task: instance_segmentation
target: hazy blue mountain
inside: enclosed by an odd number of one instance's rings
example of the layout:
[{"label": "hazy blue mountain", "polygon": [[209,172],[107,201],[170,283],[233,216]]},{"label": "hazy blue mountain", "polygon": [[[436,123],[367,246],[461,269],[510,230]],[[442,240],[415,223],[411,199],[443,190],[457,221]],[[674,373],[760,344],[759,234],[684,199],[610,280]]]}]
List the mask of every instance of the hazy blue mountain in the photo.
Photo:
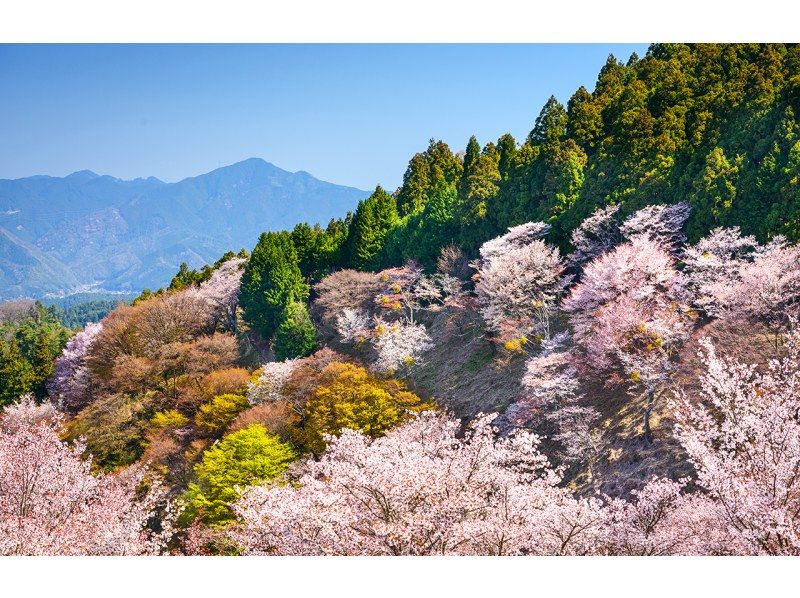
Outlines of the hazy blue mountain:
[{"label": "hazy blue mountain", "polygon": [[30,289],[36,289],[36,294],[57,293],[64,289],[76,288],[80,283],[69,267],[58,260],[47,255],[32,244],[25,241],[4,228],[0,227],[0,300],[31,295]]},{"label": "hazy blue mountain", "polygon": [[175,183],[166,183],[153,177],[128,181],[83,170],[64,177],[37,176],[13,180],[0,180],[0,299],[97,290],[122,292],[165,285],[183,260],[194,268],[214,261],[226,250],[251,249],[261,231],[290,228],[300,221],[327,223],[331,217],[342,217],[369,193],[319,180],[305,172],[290,173],[260,159],[253,158]]}]

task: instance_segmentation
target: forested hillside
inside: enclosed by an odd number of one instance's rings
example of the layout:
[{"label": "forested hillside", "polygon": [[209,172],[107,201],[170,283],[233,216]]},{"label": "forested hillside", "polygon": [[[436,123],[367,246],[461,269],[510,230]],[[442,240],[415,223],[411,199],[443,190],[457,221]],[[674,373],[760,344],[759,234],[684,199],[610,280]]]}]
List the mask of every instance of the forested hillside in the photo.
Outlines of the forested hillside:
[{"label": "forested hillside", "polygon": [[[800,237],[798,204],[800,157],[798,114],[800,100],[800,50],[794,45],[688,45],[658,44],[644,58],[632,57],[625,65],[610,56],[592,92],[580,87],[565,105],[551,97],[537,116],[527,139],[517,140],[507,134],[496,140],[470,140],[463,154],[434,139],[426,150],[412,157],[393,202],[380,188],[358,208],[350,228],[351,233],[334,267],[376,268],[397,265],[410,258],[431,266],[442,247],[455,242],[473,256],[482,241],[500,234],[509,227],[535,219],[552,225],[548,240],[568,251],[570,232],[599,206],[618,205],[625,216],[649,204],[688,201],[693,210],[686,228],[690,241],[696,241],[715,226],[735,226],[763,241],[779,233],[796,242]],[[319,268],[331,263],[325,252]]]},{"label": "forested hillside", "polygon": [[[565,107],[551,97],[523,141],[507,135],[482,146],[473,137],[462,154],[436,140],[410,160],[401,187],[392,194],[380,187],[341,220],[262,234],[251,252],[227,253],[199,271],[183,264],[167,287],[147,292],[72,335],[41,305],[8,307],[1,331],[7,371],[0,398],[6,405],[0,424],[0,507],[0,554],[115,554],[425,555],[430,554],[525,555],[800,554],[800,329],[800,138],[800,47],[785,45],[653,45],[645,57],[605,63],[594,91],[578,89]],[[40,475],[34,489],[24,484],[32,470]]]}]

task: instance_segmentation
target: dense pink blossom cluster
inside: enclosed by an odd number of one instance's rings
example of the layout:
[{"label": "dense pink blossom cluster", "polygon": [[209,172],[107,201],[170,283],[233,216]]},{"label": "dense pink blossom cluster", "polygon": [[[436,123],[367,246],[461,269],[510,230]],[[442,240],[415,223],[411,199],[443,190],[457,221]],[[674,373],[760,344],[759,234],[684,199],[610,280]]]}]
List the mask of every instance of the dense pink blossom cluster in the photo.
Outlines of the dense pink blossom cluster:
[{"label": "dense pink blossom cluster", "polygon": [[686,235],[684,231],[684,226],[691,212],[691,208],[686,201],[671,205],[659,204],[648,206],[636,212],[627,218],[621,226],[620,231],[626,239],[631,240],[635,237],[642,236],[647,238],[667,250],[674,252],[679,250],[686,240]]},{"label": "dense pink blossom cluster", "polygon": [[102,329],[102,323],[88,323],[85,328],[70,339],[55,363],[54,372],[47,385],[50,397],[60,408],[70,412],[76,412],[93,400],[90,371],[87,366],[86,358],[89,350]]},{"label": "dense pink blossom cluster", "polygon": [[568,313],[579,355],[577,362],[584,368],[597,373],[621,376],[633,394],[645,397],[644,420],[645,436],[650,436],[650,416],[660,392],[669,379],[673,366],[672,355],[690,332],[691,315],[683,301],[679,274],[669,253],[647,235],[636,235],[630,242],[619,246],[586,265],[581,279],[562,304]]},{"label": "dense pink blossom cluster", "polygon": [[596,550],[603,516],[600,500],[577,498],[558,485],[559,477],[538,450],[538,438],[525,432],[497,440],[487,417],[478,418],[461,438],[459,421],[430,411],[375,440],[349,429],[329,441],[328,449],[319,461],[308,460],[298,485],[277,485],[251,488],[235,506],[243,522],[233,533],[233,538],[247,554],[322,555],[413,555],[446,554],[500,555],[515,554],[587,554]]},{"label": "dense pink blossom cluster", "polygon": [[800,305],[800,247],[790,245],[780,236],[765,245],[761,245],[751,236],[742,236],[737,228],[726,229],[718,228],[687,250],[684,259],[684,283],[692,295],[695,305],[712,317],[743,317],[764,321],[776,330],[784,330],[791,318],[797,316]]},{"label": "dense pink blossom cluster", "polygon": [[572,232],[570,241],[575,250],[567,257],[569,263],[573,265],[581,265],[593,259],[609,250],[621,240],[620,224],[617,219],[620,205],[611,205],[604,208],[597,208],[593,214],[587,218]]},{"label": "dense pink blossom cluster", "polygon": [[79,442],[70,447],[58,438],[59,419],[50,405],[37,406],[29,395],[16,404],[5,408],[0,423],[0,555],[121,555],[158,554],[163,547],[163,538],[169,534],[168,527],[159,534],[153,534],[145,528],[160,495],[155,486],[142,497],[137,496],[137,487],[143,479],[143,470],[133,469],[113,475],[92,476],[90,461],[82,458],[85,446]]},{"label": "dense pink blossom cluster", "polygon": [[222,263],[213,273],[210,278],[198,287],[192,287],[187,291],[190,295],[202,300],[207,304],[213,323],[223,323],[228,331],[237,333],[237,320],[238,298],[242,275],[246,260],[242,258],[233,258]]},{"label": "dense pink blossom cluster", "polygon": [[702,384],[703,401],[685,395],[675,405],[678,421],[677,436],[697,470],[697,482],[714,502],[719,523],[732,537],[730,549],[749,554],[800,554],[800,331],[795,330],[787,336],[785,357],[771,361],[766,371],[760,372],[753,366],[720,357],[709,341],[704,343],[707,371]]},{"label": "dense pink blossom cluster", "polygon": [[551,228],[548,224],[541,222],[530,222],[509,228],[507,233],[483,243],[479,250],[482,261],[486,262],[504,254],[510,250],[517,249],[528,246],[535,241],[543,238],[548,234]]},{"label": "dense pink blossom cluster", "polygon": [[513,228],[505,235],[484,243],[476,277],[475,293],[481,308],[481,313],[489,329],[504,336],[515,336],[536,334],[543,338],[550,338],[550,318],[568,281],[564,276],[564,264],[558,249],[547,244],[539,238],[550,228],[546,225],[533,222]]}]

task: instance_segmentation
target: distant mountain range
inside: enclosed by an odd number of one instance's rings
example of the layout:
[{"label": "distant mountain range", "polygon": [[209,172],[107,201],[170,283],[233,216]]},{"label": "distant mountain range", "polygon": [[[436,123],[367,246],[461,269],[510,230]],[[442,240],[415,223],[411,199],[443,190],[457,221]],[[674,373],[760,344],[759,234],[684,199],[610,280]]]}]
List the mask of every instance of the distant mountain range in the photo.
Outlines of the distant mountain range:
[{"label": "distant mountain range", "polygon": [[93,291],[130,293],[167,284],[182,261],[195,268],[214,261],[227,250],[252,249],[260,232],[290,228],[302,221],[326,225],[331,217],[342,217],[370,193],[321,181],[304,171],[289,173],[261,159],[253,158],[175,183],[166,183],[153,177],[127,181],[83,170],[64,177],[36,176],[13,180],[0,180],[0,300],[26,296],[35,297]]}]

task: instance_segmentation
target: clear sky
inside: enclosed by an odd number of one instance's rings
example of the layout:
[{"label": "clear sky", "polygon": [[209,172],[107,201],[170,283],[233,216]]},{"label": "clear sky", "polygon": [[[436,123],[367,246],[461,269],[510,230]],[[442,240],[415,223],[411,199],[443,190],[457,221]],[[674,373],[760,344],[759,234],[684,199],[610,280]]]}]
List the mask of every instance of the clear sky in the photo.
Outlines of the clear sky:
[{"label": "clear sky", "polygon": [[455,150],[463,149],[473,133],[482,144],[510,131],[519,141],[529,132],[542,105],[552,93],[564,103],[581,84],[591,90],[609,52],[625,62],[634,50],[642,57],[648,48],[641,44],[564,45],[0,45],[0,178],[16,178],[37,174],[62,176],[83,168],[125,179],[152,176],[172,182],[250,157],[260,157],[289,171],[304,170],[323,180],[369,189],[379,183],[392,190],[399,184],[410,156],[426,148],[429,137],[442,138]]}]

